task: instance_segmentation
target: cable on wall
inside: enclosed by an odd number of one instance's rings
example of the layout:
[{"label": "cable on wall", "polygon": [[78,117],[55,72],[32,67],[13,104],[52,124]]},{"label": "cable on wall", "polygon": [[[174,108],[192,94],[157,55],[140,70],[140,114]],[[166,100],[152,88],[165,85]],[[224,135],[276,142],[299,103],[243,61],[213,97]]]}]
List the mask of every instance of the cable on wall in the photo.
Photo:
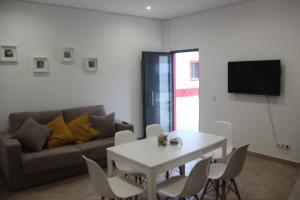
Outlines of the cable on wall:
[{"label": "cable on wall", "polygon": [[278,144],[278,140],[277,135],[275,129],[275,127],[271,112],[270,104],[269,103],[269,98],[267,94],[266,97],[266,103],[267,111],[269,119],[271,125],[272,133],[274,139],[276,143],[277,144]]}]

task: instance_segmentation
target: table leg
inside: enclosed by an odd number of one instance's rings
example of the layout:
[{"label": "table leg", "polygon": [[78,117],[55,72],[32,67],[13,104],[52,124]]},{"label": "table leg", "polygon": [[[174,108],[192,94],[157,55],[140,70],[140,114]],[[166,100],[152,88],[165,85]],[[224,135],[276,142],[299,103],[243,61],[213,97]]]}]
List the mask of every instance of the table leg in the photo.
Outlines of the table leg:
[{"label": "table leg", "polygon": [[108,155],[107,158],[107,164],[108,172],[108,176],[111,177],[113,176],[113,159],[112,161]]},{"label": "table leg", "polygon": [[222,145],[222,161],[225,162],[226,162],[226,160],[227,154],[226,156],[227,152],[227,139],[226,139],[222,142],[221,147]]},{"label": "table leg", "polygon": [[148,189],[147,193],[148,191],[147,198],[149,200],[157,200],[156,191],[157,193],[156,184],[156,176],[154,176],[154,175],[150,173],[146,175],[147,177],[148,186],[147,191]]}]

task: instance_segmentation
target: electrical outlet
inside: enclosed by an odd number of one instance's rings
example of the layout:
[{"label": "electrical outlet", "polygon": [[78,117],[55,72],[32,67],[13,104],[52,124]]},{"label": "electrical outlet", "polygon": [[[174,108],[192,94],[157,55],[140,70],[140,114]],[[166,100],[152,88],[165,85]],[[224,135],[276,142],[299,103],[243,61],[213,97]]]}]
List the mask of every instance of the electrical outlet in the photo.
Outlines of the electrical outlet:
[{"label": "electrical outlet", "polygon": [[290,145],[286,143],[278,142],[277,145],[278,148],[283,150],[288,151],[290,150]]}]

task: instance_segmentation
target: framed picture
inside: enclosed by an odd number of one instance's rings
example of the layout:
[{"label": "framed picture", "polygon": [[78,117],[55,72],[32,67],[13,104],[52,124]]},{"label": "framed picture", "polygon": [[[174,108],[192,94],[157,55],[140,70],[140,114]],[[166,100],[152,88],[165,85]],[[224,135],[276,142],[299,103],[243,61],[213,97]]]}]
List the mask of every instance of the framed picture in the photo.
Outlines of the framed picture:
[{"label": "framed picture", "polygon": [[73,62],[74,60],[74,48],[62,48],[61,51],[61,56],[62,62]]},{"label": "framed picture", "polygon": [[17,62],[17,46],[13,45],[1,45],[0,50],[0,61],[7,62]]},{"label": "framed picture", "polygon": [[46,57],[34,57],[33,60],[33,72],[36,73],[48,73],[49,71],[49,67],[48,58]]},{"label": "framed picture", "polygon": [[85,71],[90,72],[96,72],[98,67],[98,58],[85,58],[84,65],[84,67]]}]

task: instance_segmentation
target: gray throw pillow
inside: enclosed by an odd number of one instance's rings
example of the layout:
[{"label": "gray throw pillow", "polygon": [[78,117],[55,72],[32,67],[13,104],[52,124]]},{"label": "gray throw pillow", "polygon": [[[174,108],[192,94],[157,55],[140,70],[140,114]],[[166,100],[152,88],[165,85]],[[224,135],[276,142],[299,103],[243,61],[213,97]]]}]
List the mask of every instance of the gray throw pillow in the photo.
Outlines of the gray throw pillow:
[{"label": "gray throw pillow", "polygon": [[100,134],[99,137],[100,138],[102,138],[113,137],[115,132],[115,113],[112,113],[107,115],[101,116],[90,116],[90,121],[93,127],[98,130]]},{"label": "gray throw pillow", "polygon": [[20,128],[17,131],[14,135],[13,138],[15,138],[19,140],[21,144],[32,150],[37,152],[42,150],[48,138],[51,134],[53,130],[36,122],[33,118],[27,118]]}]

